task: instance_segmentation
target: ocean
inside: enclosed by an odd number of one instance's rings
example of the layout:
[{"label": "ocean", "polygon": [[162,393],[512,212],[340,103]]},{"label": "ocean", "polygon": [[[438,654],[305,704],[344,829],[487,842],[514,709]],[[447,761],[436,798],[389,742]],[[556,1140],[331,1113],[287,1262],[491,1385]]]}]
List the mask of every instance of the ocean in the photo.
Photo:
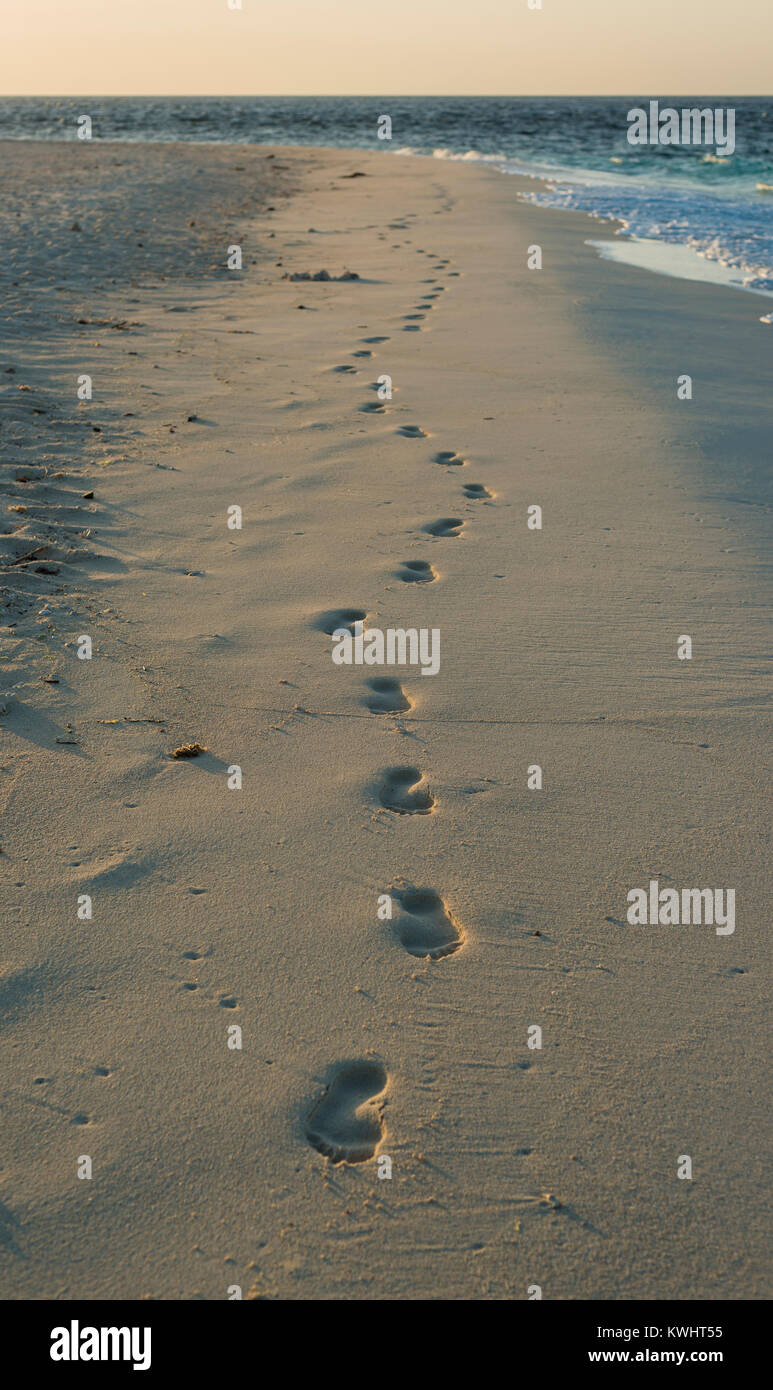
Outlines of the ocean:
[{"label": "ocean", "polygon": [[[417,154],[442,159],[482,161],[503,172],[549,181],[528,196],[542,205],[581,210],[597,217],[622,221],[624,232],[619,249],[625,259],[626,238],[636,238],[642,248],[675,248],[682,254],[649,261],[651,268],[681,275],[687,251],[695,274],[773,296],[773,97],[660,96],[660,107],[730,109],[735,111],[735,150],[726,154],[707,144],[629,144],[627,112],[636,107],[648,108],[652,95],[607,98],[535,97],[269,97],[0,98],[0,137],[21,140],[77,139],[77,117],[90,116],[94,138],[127,141],[176,141],[318,145],[383,150],[385,155]],[[391,118],[392,140],[379,140],[376,127],[382,114]]]}]

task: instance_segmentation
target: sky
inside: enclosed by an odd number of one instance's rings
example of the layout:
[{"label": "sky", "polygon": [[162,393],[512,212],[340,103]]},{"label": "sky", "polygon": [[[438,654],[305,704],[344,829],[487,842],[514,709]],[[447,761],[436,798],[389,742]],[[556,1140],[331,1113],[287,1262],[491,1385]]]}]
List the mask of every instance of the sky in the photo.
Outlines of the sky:
[{"label": "sky", "polygon": [[666,94],[770,95],[773,46],[773,0],[626,0],[543,0],[541,9],[530,9],[528,0],[241,0],[242,9],[229,9],[229,0],[0,0],[0,95],[403,95]]}]

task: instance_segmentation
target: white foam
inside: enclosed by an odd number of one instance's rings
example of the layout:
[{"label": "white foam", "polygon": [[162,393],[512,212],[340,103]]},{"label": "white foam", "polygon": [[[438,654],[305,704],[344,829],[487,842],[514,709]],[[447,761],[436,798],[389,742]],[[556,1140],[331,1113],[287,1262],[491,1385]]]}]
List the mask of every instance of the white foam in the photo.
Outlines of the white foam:
[{"label": "white foam", "polygon": [[[603,258],[629,264],[671,277],[714,284],[754,292],[773,299],[773,291],[758,289],[739,278],[741,272],[717,259],[708,259],[706,254],[690,246],[634,236],[602,241],[588,240],[586,244],[597,249]],[[773,321],[773,315],[761,321]]]}]

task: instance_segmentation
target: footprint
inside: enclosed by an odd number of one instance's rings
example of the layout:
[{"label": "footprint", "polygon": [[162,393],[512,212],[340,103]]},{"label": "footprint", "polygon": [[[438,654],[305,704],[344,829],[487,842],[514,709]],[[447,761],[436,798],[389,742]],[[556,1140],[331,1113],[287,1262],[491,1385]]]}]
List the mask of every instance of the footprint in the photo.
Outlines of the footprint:
[{"label": "footprint", "polygon": [[367,344],[378,344],[389,340],[388,334],[387,336],[376,336],[362,339],[361,341]]},{"label": "footprint", "polygon": [[388,1081],[386,1069],[378,1062],[359,1060],[339,1063],[322,1095],[309,1112],[305,1127],[306,1137],[311,1145],[334,1163],[346,1162],[353,1163],[363,1162],[373,1157],[384,1135],[382,1116],[384,1102],[382,1098]]},{"label": "footprint", "polygon": [[469,483],[463,485],[463,490],[467,497],[478,500],[492,499],[493,495],[484,485]]},{"label": "footprint", "polygon": [[330,370],[335,373],[339,373],[356,374],[356,369],[354,366],[348,364],[338,365]]},{"label": "footprint", "polygon": [[318,630],[330,635],[339,629],[345,628],[353,635],[355,622],[365,622],[366,614],[363,610],[344,608],[335,610],[329,610],[319,615],[314,624]]},{"label": "footprint", "polygon": [[389,677],[376,677],[366,682],[373,694],[367,699],[368,708],[374,713],[396,713],[408,711],[412,706],[397,679]]},{"label": "footprint", "polygon": [[402,568],[397,573],[397,577],[408,583],[421,583],[432,582],[438,577],[430,563],[422,560],[407,560],[401,562]]},{"label": "footprint", "polygon": [[447,538],[454,538],[458,537],[464,524],[464,520],[453,518],[442,518],[423,527],[424,532],[436,537]]},{"label": "footprint", "polygon": [[400,814],[429,814],[435,804],[435,800],[424,783],[423,775],[416,767],[398,767],[388,769],[378,797],[384,806]]},{"label": "footprint", "polygon": [[420,313],[412,313],[414,314],[403,315],[404,321],[419,321],[424,319],[425,315]]},{"label": "footprint", "polygon": [[428,438],[427,433],[417,426],[413,425],[404,425],[397,428],[396,432],[401,435],[408,438]]},{"label": "footprint", "polygon": [[386,407],[379,401],[377,402],[368,402],[360,405],[359,408],[360,413],[386,413]]},{"label": "footprint", "polygon": [[405,324],[402,331],[409,332],[421,332],[422,330],[419,324]]},{"label": "footprint", "polygon": [[450,450],[436,452],[433,456],[433,461],[441,465],[450,466],[462,466],[467,462],[454,451]]},{"label": "footprint", "polygon": [[373,356],[373,353],[368,349],[354,351],[351,355],[357,358],[369,358]]},{"label": "footprint", "polygon": [[402,911],[395,928],[401,944],[408,953],[414,956],[438,959],[453,953],[461,946],[464,938],[461,929],[454,920],[440,897],[434,890],[407,886],[398,890],[391,890]]}]

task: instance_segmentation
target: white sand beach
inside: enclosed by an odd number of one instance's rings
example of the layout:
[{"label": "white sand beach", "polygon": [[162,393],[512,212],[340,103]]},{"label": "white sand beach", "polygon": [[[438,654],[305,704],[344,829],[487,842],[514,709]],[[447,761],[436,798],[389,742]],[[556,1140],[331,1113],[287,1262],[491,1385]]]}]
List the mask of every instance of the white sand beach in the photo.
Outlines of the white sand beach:
[{"label": "white sand beach", "polygon": [[[7,1299],[225,1299],[236,1285],[251,1299],[530,1299],[650,1300],[769,1297],[763,1254],[763,940],[771,915],[766,794],[770,741],[770,329],[758,321],[768,301],[599,258],[597,220],[522,202],[525,182],[482,165],[323,148],[0,143],[8,194],[0,222],[19,254],[3,268],[3,676],[0,773],[5,924],[0,961],[0,1294]],[[439,669],[335,664],[329,627],[361,617],[368,630],[439,631]],[[627,921],[630,890],[734,889],[735,929]]]}]

